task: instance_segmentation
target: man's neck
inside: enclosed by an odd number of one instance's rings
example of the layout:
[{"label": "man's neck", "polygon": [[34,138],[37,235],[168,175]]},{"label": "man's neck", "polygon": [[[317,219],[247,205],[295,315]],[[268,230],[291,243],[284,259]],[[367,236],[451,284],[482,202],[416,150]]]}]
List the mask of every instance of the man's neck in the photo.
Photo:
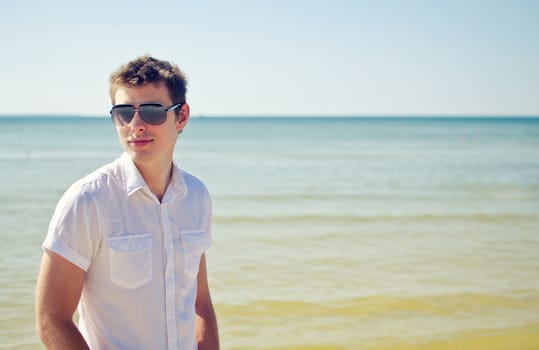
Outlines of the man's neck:
[{"label": "man's neck", "polygon": [[159,201],[161,202],[165,192],[171,180],[172,170],[172,161],[167,164],[156,164],[152,163],[150,164],[145,163],[139,164],[135,163],[136,166],[149,188],[151,192],[155,194]]}]

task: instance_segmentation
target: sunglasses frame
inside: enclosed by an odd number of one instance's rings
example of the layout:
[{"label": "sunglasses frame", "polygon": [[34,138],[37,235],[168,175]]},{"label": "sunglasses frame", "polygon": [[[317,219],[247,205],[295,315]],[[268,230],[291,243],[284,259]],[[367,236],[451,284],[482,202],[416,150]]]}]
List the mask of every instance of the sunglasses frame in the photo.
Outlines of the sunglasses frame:
[{"label": "sunglasses frame", "polygon": [[[144,103],[139,105],[138,108],[130,104],[122,104],[114,105],[109,112],[113,121],[116,125],[123,126],[129,125],[133,119],[136,112],[138,112],[142,120],[146,123],[152,125],[159,125],[163,124],[166,120],[168,111],[173,110],[177,108],[181,108],[184,102],[180,102],[170,106],[166,108],[160,103]],[[156,122],[150,119],[146,119],[144,108],[146,106],[160,107],[163,108],[163,113],[160,119]],[[115,109],[121,108],[122,107],[132,107],[132,114],[128,121],[121,116],[121,114],[114,113]]]}]

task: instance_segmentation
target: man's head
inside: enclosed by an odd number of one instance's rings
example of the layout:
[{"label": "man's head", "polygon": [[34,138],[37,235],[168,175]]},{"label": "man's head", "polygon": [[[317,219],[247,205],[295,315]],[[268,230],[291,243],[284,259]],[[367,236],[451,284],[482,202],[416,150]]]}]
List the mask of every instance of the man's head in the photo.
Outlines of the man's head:
[{"label": "man's head", "polygon": [[188,123],[190,111],[189,106],[185,101],[186,85],[185,77],[178,67],[167,62],[159,60],[149,56],[142,56],[124,65],[110,76],[110,96],[114,106],[110,112],[121,143],[124,150],[139,167],[145,164],[167,164],[171,162],[175,144],[178,136]]},{"label": "man's head", "polygon": [[[142,86],[148,84],[159,84],[163,83],[167,88],[170,97],[173,103],[184,103],[186,100],[186,88],[187,82],[185,76],[178,66],[165,61],[154,58],[148,55],[144,55],[133,60],[122,66],[116,71],[111,74],[110,81],[110,95],[113,106],[116,102],[115,95],[118,86],[133,87]],[[175,109],[176,116],[179,116],[180,109]]]}]

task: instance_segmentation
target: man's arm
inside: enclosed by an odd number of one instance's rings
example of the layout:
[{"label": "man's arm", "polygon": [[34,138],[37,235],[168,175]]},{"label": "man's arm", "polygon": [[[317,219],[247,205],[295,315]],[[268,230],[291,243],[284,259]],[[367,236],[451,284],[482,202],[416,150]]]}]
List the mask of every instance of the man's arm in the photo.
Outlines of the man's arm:
[{"label": "man's arm", "polygon": [[49,349],[90,349],[73,321],[73,316],[80,298],[85,277],[85,271],[57,254],[47,250],[43,255],[38,280],[36,294],[36,324],[38,333],[44,345]]},{"label": "man's arm", "polygon": [[204,253],[201,258],[197,280],[197,294],[195,303],[196,315],[195,331],[199,350],[219,350],[219,342],[218,329],[216,317],[212,302],[208,284],[205,256]]}]

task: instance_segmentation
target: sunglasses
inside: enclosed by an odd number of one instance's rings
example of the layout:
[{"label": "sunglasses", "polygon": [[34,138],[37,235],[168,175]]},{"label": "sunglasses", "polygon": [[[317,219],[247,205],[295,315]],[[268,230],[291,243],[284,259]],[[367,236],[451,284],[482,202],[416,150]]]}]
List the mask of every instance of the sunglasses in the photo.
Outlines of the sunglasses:
[{"label": "sunglasses", "polygon": [[111,117],[115,124],[119,126],[124,126],[130,123],[134,116],[135,112],[138,112],[142,120],[147,123],[153,125],[159,125],[164,123],[167,118],[167,112],[181,107],[184,103],[178,103],[166,108],[162,105],[157,103],[147,103],[139,105],[138,110],[132,105],[124,104],[114,105],[110,111]]}]

